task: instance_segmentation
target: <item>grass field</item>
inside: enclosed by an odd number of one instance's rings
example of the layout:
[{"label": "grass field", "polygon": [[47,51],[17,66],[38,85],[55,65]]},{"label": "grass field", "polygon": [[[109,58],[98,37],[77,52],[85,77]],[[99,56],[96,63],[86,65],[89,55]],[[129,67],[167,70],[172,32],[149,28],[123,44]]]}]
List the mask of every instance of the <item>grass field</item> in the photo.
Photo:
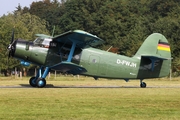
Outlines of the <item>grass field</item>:
[{"label": "grass field", "polygon": [[[180,80],[176,79],[171,80],[163,78],[165,79],[144,80],[147,84],[147,88],[139,88],[139,81],[131,81],[127,83],[125,81],[117,80],[109,80],[101,79],[98,81],[93,80],[92,78],[84,77],[76,78],[78,77],[63,77],[54,79],[54,78],[47,80],[47,84],[52,87],[42,88],[30,88],[28,85],[28,78],[19,79],[1,77],[0,80],[0,86],[16,86],[15,88],[11,87],[7,88],[0,88],[0,119],[5,120],[72,120],[124,120],[135,119],[142,120],[146,119],[155,120],[180,120]],[[86,86],[93,86],[97,86],[97,88],[86,88]],[[119,88],[108,88],[108,86],[119,86]],[[72,86],[85,86],[76,88]],[[102,86],[107,86],[103,89]],[[53,87],[54,86],[61,86],[59,87]],[[68,89],[67,86],[71,86]]]}]

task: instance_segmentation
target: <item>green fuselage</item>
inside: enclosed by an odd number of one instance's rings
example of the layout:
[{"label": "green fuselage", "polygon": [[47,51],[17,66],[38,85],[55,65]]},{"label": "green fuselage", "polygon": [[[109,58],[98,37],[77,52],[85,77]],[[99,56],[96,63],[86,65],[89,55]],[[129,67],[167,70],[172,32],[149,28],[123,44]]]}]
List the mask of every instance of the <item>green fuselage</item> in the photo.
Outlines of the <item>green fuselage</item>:
[{"label": "green fuselage", "polygon": [[[161,60],[157,60],[154,68],[152,71],[152,64],[150,60],[148,59],[142,59],[141,56],[128,57],[101,50],[90,47],[89,47],[82,49],[76,48],[73,54],[73,56],[71,62],[76,64],[86,69],[87,71],[83,73],[78,73],[83,75],[92,76],[96,78],[104,78],[121,79],[119,78],[128,79],[139,79],[150,78],[163,77],[168,75],[169,69],[170,61],[166,60],[165,61]],[[68,59],[69,52],[71,48],[71,46],[67,46],[63,47],[61,45],[57,45],[54,47],[47,48],[45,47],[35,45],[31,42],[26,42],[22,41],[22,42],[19,41],[16,46],[15,56],[19,59],[23,60],[39,65],[39,66],[50,67],[54,66]],[[61,67],[56,67],[56,71],[57,70],[65,72],[67,71],[61,70]],[[59,49],[60,46],[63,49]]]},{"label": "green fuselage", "polygon": [[[81,57],[80,65],[81,65],[88,70],[88,72],[84,74],[89,75],[91,75],[99,77],[112,78],[134,78],[136,77],[138,71],[137,70],[139,65],[139,61],[140,60],[131,58],[131,61],[129,57],[121,56],[120,55],[108,52],[99,50],[92,48],[88,48],[83,50]],[[130,77],[129,76],[131,74],[133,75]]]}]

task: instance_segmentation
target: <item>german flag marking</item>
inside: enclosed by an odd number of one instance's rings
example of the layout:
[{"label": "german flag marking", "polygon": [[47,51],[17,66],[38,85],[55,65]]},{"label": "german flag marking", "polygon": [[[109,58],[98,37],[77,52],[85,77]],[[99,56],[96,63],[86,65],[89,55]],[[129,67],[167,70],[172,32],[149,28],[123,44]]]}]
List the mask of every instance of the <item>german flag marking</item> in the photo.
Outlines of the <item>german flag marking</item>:
[{"label": "german flag marking", "polygon": [[170,51],[170,46],[166,44],[158,44],[157,49],[159,50]]}]

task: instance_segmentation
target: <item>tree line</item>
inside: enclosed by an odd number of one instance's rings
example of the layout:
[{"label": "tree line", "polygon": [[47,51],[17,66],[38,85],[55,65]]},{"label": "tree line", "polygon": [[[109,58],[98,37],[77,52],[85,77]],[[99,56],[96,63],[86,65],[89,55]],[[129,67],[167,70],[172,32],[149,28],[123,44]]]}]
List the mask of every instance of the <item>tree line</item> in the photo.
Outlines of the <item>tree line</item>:
[{"label": "tree line", "polygon": [[[34,34],[41,33],[51,35],[54,27],[55,26],[54,36],[70,30],[79,29],[84,30],[98,36],[107,42],[99,48],[106,50],[111,46],[117,49],[117,52],[122,55],[133,56],[136,52],[146,37],[152,33],[157,32],[163,34],[168,40],[170,44],[171,48],[172,58],[173,56],[172,65],[173,74],[177,76],[180,69],[180,50],[179,48],[180,44],[179,40],[180,38],[179,33],[180,35],[180,14],[180,1],[176,0],[158,0],[154,1],[144,0],[60,0],[62,1],[54,0],[42,0],[44,1],[32,2],[29,7],[23,7],[19,4],[13,12],[7,15],[3,15],[0,19],[0,38],[1,42],[0,47],[1,52],[0,53],[0,69],[7,69],[7,54],[6,56],[7,47],[10,41],[12,28],[15,27],[15,38],[23,38],[29,40],[34,40],[35,38]],[[13,59],[10,59],[8,64],[9,68],[13,68],[15,66],[19,66],[19,62]]]}]

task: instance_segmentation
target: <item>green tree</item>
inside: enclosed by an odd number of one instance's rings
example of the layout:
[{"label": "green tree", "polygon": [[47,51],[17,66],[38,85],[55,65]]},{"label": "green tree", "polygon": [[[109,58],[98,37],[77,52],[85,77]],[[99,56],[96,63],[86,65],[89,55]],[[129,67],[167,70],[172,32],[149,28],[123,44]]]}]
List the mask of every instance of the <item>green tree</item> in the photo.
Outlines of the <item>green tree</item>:
[{"label": "green tree", "polygon": [[[41,18],[42,19],[46,20],[46,21],[50,23],[48,24],[50,25],[46,26],[49,31],[52,31],[53,30],[53,26],[56,26],[59,20],[59,18],[63,13],[64,9],[63,11],[63,0],[62,3],[59,3],[58,0],[52,0],[54,1],[48,0],[44,0],[42,1],[34,2],[30,5],[29,12],[30,14],[35,15]],[[24,9],[24,12],[27,12],[27,9]]]}]

